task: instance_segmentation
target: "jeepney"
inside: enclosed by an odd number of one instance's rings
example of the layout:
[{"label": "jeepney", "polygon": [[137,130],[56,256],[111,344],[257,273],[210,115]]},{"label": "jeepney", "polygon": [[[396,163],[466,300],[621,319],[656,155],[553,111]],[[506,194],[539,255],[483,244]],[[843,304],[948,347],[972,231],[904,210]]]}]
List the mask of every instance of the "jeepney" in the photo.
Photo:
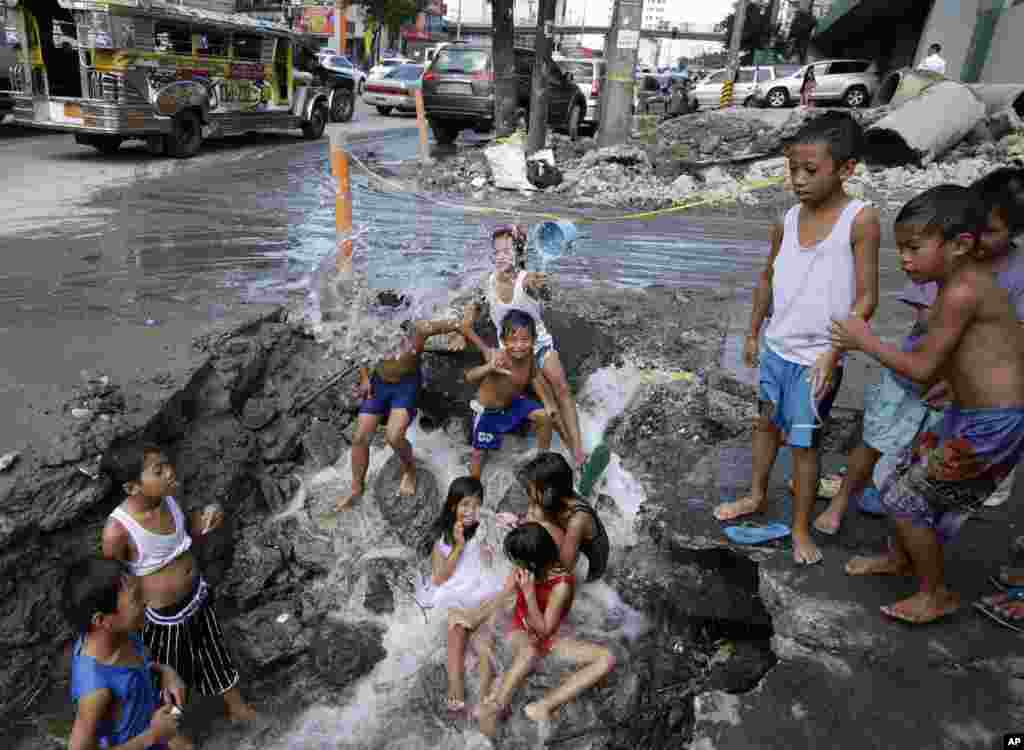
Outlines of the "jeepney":
[{"label": "jeepney", "polygon": [[[321,69],[309,40],[285,27],[239,14],[230,14],[152,0],[0,0],[3,44],[14,49],[18,61],[9,69],[14,121],[25,126],[74,132],[76,141],[107,153],[115,152],[126,139],[144,140],[151,152],[187,158],[198,152],[203,140],[261,130],[300,128],[308,139],[320,138],[329,118],[344,122],[352,118],[354,80]],[[63,29],[60,41],[50,30]],[[68,43],[71,28],[75,44]]]}]

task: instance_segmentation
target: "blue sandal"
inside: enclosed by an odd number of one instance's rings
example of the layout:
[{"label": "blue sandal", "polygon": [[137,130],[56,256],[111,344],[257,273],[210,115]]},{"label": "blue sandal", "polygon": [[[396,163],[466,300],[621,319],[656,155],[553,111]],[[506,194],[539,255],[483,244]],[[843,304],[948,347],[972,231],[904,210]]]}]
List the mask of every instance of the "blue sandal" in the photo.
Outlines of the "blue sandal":
[{"label": "blue sandal", "polygon": [[861,494],[858,500],[858,507],[861,512],[869,515],[882,516],[887,515],[881,503],[881,498],[879,490],[875,488],[867,488]]},{"label": "blue sandal", "polygon": [[790,527],[780,521],[762,526],[731,526],[724,528],[724,532],[734,543],[746,545],[755,545],[784,538],[790,535]]}]

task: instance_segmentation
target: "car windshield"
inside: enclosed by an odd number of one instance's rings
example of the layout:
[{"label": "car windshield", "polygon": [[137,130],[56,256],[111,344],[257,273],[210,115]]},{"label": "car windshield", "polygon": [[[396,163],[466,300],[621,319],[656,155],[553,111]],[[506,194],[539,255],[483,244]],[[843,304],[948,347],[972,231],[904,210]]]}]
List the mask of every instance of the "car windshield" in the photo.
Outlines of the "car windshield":
[{"label": "car windshield", "polygon": [[471,74],[483,71],[488,67],[489,56],[486,50],[458,48],[445,48],[437,54],[431,67],[432,71],[442,74],[449,73]]},{"label": "car windshield", "polygon": [[351,65],[347,59],[343,57],[337,56],[333,56],[328,58],[328,63],[330,66],[342,68],[351,67]]},{"label": "car windshield", "polygon": [[574,79],[578,82],[583,81],[592,80],[594,76],[594,64],[589,62],[581,62],[564,60],[558,62],[563,70],[574,75]]},{"label": "car windshield", "polygon": [[392,79],[396,79],[408,81],[413,80],[417,80],[421,77],[423,70],[423,66],[419,65],[410,65],[404,64],[396,67],[389,71],[385,78]]},{"label": "car windshield", "polygon": [[722,83],[725,79],[726,71],[719,71],[707,77],[704,82],[708,84]]},{"label": "car windshield", "polygon": [[775,65],[776,77],[787,77],[796,74],[801,70],[801,66],[797,65]]}]

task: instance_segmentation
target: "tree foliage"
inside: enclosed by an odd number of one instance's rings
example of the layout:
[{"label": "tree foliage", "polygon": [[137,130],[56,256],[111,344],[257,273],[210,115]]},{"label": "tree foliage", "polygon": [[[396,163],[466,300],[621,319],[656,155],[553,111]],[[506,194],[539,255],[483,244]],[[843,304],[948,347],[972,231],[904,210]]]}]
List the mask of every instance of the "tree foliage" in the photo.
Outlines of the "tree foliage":
[{"label": "tree foliage", "polygon": [[798,10],[793,17],[786,43],[787,52],[792,56],[798,57],[801,62],[805,62],[809,43],[815,29],[817,21],[812,13],[806,10]]},{"label": "tree foliage", "polygon": [[[740,47],[741,51],[770,48],[774,43],[778,29],[773,23],[772,15],[769,9],[758,4],[750,2],[747,6]],[[724,32],[727,46],[731,42],[735,20],[735,12],[728,14],[716,27],[717,31]]]},{"label": "tree foliage", "polygon": [[367,17],[380,27],[385,28],[393,32],[399,31],[402,25],[415,19],[417,13],[421,8],[422,3],[418,0],[351,0],[352,4],[364,6]]}]

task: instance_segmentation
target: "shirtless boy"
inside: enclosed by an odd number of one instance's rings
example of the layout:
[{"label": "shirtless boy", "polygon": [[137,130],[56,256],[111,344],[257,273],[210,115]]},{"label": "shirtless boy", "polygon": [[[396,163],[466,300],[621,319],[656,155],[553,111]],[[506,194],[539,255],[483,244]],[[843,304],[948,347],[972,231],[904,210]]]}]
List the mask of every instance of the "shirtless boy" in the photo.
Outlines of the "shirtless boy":
[{"label": "shirtless boy", "polygon": [[172,495],[177,487],[175,469],[158,447],[146,444],[128,443],[117,445],[104,457],[101,469],[123,488],[126,498],[111,515],[102,533],[103,556],[123,562],[139,582],[146,607],[143,640],[154,661],[171,666],[189,686],[205,696],[223,695],[230,720],[247,722],[258,715],[244,700],[238,686],[239,675],[223,639],[213,607],[213,593],[200,572],[191,549],[194,538],[201,539],[221,526],[225,515],[216,504],[186,515]]},{"label": "shirtless boy", "polygon": [[882,504],[894,523],[895,535],[885,556],[852,558],[846,569],[849,575],[915,575],[919,580],[919,590],[913,596],[882,608],[883,614],[913,624],[930,622],[956,611],[960,597],[945,586],[943,544],[953,537],[970,514],[979,509],[1024,454],[1024,337],[1007,292],[981,260],[977,241],[986,221],[984,205],[969,189],[946,184],[924,192],[905,205],[896,219],[895,234],[903,269],[914,283],[937,282],[939,291],[928,319],[927,332],[914,349],[906,352],[882,342],[862,319],[854,317],[833,324],[832,341],[845,349],[859,349],[897,373],[926,386],[945,378],[953,392],[953,403],[936,427],[920,433],[881,488]]},{"label": "shirtless boy", "polygon": [[[350,493],[338,500],[337,507],[342,510],[364,493],[370,453],[370,442],[381,420],[386,419],[386,439],[401,461],[402,473],[399,491],[402,496],[411,497],[416,493],[416,470],[412,447],[405,435],[416,416],[420,383],[420,355],[424,352],[427,340],[432,336],[459,332],[463,327],[462,320],[443,321],[420,321],[405,325],[409,334],[403,342],[401,349],[392,356],[381,359],[372,368],[363,366],[360,371],[359,393],[364,400],[359,413],[357,431],[353,439],[351,451],[352,483]],[[382,305],[393,307],[402,304],[403,298],[383,292],[379,298]]]},{"label": "shirtless boy", "polygon": [[479,385],[478,400],[483,409],[474,422],[471,476],[480,479],[485,450],[500,450],[503,434],[518,430],[528,420],[537,434],[539,451],[549,451],[552,438],[552,421],[549,415],[557,410],[554,404],[541,404],[524,395],[529,384],[546,400],[547,392],[533,355],[536,328],[532,316],[519,311],[512,311],[503,319],[500,334],[504,348],[494,353],[487,363],[469,370],[466,375],[467,382]]}]

